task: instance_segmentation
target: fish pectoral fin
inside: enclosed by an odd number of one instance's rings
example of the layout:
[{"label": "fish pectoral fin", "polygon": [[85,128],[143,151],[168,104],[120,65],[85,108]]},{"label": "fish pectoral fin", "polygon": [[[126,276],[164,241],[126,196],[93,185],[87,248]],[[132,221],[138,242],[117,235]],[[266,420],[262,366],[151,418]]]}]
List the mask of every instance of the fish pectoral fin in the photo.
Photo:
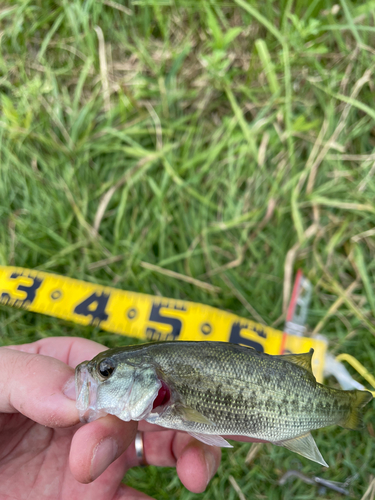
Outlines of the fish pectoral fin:
[{"label": "fish pectoral fin", "polygon": [[185,405],[181,403],[176,403],[174,406],[174,411],[182,417],[185,421],[200,423],[212,426],[217,425],[211,421],[201,413],[195,409],[191,407]]},{"label": "fish pectoral fin", "polygon": [[274,444],[285,447],[290,450],[303,456],[324,466],[329,467],[323,458],[310,432],[306,434],[289,440],[275,442]]},{"label": "fish pectoral fin", "polygon": [[219,435],[211,435],[188,431],[189,435],[190,435],[196,439],[206,444],[213,446],[230,448],[234,447],[231,444],[222,437]]}]

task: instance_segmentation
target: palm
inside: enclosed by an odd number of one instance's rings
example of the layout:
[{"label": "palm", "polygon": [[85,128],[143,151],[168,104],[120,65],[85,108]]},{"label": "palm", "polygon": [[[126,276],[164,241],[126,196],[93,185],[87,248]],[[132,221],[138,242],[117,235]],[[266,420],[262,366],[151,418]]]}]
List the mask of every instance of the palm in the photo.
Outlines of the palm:
[{"label": "palm", "polygon": [[[83,485],[74,479],[69,468],[68,461],[71,441],[74,431],[73,429],[53,429],[37,424],[20,414],[2,415],[0,419],[0,440],[1,444],[0,459],[0,498],[33,499],[51,499],[60,494],[62,499],[68,498],[72,499],[85,498],[84,494],[88,495],[90,487],[94,486],[98,495],[97,499],[102,497],[102,477],[90,485]],[[121,477],[117,482],[113,481],[113,487],[106,498],[112,498],[119,485]],[[67,496],[63,494],[69,492]]]}]

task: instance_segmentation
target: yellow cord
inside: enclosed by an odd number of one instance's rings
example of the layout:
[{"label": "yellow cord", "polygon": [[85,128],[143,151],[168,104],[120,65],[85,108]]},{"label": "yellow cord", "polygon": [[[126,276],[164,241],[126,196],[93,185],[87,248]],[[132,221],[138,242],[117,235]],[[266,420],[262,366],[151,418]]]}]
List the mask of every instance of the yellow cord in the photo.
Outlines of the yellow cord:
[{"label": "yellow cord", "polygon": [[[370,374],[367,370],[357,359],[350,355],[345,353],[338,355],[336,358],[337,361],[345,361],[351,365],[372,387],[374,390],[375,388],[375,380],[374,376]],[[370,391],[375,398],[375,391]]]}]

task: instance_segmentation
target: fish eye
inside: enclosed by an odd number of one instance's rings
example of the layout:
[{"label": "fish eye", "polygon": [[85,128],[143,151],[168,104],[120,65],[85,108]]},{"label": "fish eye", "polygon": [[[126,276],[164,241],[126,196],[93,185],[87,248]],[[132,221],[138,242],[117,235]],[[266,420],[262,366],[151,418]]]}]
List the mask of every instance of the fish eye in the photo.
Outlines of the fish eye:
[{"label": "fish eye", "polygon": [[109,378],[115,369],[115,368],[114,364],[112,360],[108,358],[101,361],[98,367],[98,370],[102,378],[106,379]]}]

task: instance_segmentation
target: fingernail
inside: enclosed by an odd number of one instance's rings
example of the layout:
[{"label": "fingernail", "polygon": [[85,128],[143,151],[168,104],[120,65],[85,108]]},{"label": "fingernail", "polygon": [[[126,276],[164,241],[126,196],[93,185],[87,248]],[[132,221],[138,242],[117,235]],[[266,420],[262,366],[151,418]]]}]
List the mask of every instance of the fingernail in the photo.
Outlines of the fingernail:
[{"label": "fingernail", "polygon": [[109,465],[113,462],[117,455],[118,448],[118,444],[114,439],[110,438],[106,438],[98,444],[94,451],[93,457],[92,459],[90,473],[92,480],[94,480],[102,474]]},{"label": "fingernail", "polygon": [[207,451],[205,453],[205,458],[207,469],[208,475],[208,479],[207,484],[209,483],[216,472],[216,462],[215,458],[211,452]]},{"label": "fingernail", "polygon": [[73,375],[66,383],[64,387],[63,388],[63,392],[65,396],[72,400],[76,400],[75,380],[75,378]]}]

